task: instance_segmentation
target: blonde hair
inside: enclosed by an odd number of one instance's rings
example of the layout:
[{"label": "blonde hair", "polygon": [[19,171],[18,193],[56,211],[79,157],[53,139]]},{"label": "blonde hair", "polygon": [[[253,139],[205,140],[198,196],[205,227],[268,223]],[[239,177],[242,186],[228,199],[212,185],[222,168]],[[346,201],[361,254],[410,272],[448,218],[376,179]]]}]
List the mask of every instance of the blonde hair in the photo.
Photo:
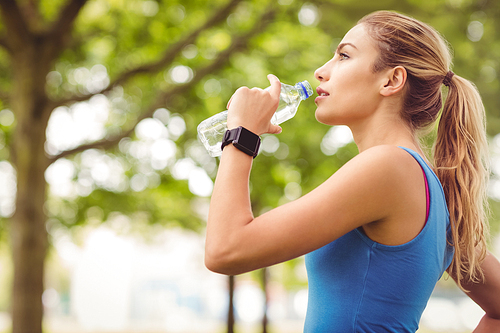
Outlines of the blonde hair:
[{"label": "blonde hair", "polygon": [[469,81],[456,75],[450,77],[451,53],[445,40],[435,29],[415,19],[394,12],[380,11],[365,16],[358,23],[364,25],[372,38],[378,42],[380,53],[372,68],[375,72],[388,67],[403,66],[407,72],[404,104],[400,114],[414,133],[431,125],[439,116],[442,105],[442,94],[441,89],[444,78],[449,88],[439,122],[437,136],[433,149],[435,171],[444,189],[450,215],[451,235],[448,240],[455,248],[453,260],[447,271],[457,280],[459,286],[463,289],[463,283],[480,281],[485,278],[480,266],[486,255],[486,242],[488,233],[487,214],[487,198],[486,193],[489,171],[484,107],[476,87]]}]

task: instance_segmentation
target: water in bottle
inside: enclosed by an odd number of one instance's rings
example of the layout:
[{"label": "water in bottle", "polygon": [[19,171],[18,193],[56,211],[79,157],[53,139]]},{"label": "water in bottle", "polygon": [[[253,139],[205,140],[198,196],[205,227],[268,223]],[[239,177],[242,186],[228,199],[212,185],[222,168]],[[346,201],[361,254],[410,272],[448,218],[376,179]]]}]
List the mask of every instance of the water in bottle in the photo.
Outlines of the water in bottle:
[{"label": "water in bottle", "polygon": [[[313,94],[313,90],[308,81],[302,81],[293,86],[281,83],[281,88],[279,104],[277,109],[270,122],[277,125],[295,116],[298,107],[301,101],[306,99]],[[221,146],[224,134],[227,129],[227,110],[215,115],[203,121],[199,124],[197,129],[198,133],[198,137],[208,151],[211,156],[220,156],[222,152],[221,150]]]}]

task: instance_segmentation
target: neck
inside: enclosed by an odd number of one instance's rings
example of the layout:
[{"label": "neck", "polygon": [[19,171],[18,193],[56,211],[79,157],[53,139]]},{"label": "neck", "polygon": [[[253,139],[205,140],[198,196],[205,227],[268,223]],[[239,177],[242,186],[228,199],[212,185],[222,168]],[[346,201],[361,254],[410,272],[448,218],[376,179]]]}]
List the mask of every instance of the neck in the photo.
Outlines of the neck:
[{"label": "neck", "polygon": [[360,153],[372,147],[380,145],[391,145],[407,147],[421,153],[417,138],[414,133],[399,116],[389,115],[369,117],[360,123],[350,125],[351,130],[356,144]]}]

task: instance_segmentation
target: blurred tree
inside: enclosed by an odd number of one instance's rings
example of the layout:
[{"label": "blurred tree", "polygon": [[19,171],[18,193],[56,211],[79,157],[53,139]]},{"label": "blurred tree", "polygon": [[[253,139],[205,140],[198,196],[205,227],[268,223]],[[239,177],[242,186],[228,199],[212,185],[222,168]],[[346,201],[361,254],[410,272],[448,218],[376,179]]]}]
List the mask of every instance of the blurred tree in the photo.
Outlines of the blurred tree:
[{"label": "blurred tree", "polygon": [[[171,2],[168,7],[155,1],[88,1],[82,0],[60,1],[21,1],[8,0],[0,2],[2,17],[2,33],[0,44],[3,48],[2,61],[4,66],[1,97],[15,116],[15,125],[4,131],[8,148],[7,155],[15,169],[17,180],[15,207],[10,226],[14,268],[12,307],[13,332],[41,332],[44,258],[47,250],[47,214],[63,224],[83,223],[84,207],[78,205],[66,216],[52,212],[50,203],[46,206],[47,192],[45,172],[51,164],[84,151],[113,148],[124,138],[133,135],[136,125],[142,120],[152,116],[157,109],[169,104],[168,99],[188,98],[194,86],[209,74],[213,74],[226,65],[231,55],[246,48],[250,40],[271,22],[275,9],[271,8],[256,11],[245,27],[225,31],[218,27],[225,23],[240,1],[202,3],[194,0],[189,4]],[[71,111],[68,107],[103,94],[109,95],[128,84],[130,88],[141,88],[140,81],[146,81],[146,75],[157,76],[155,85],[148,84],[141,93],[139,105],[133,111],[129,104],[125,108],[126,114],[120,118],[118,114],[108,125],[106,133],[96,140],[59,148],[46,143],[49,120],[56,110],[67,113]],[[162,217],[172,220],[178,219],[181,225],[195,227],[188,209],[178,213],[185,208],[182,199],[192,197],[189,192],[175,185],[170,186],[173,177],[165,176],[161,187],[156,187],[147,198],[135,195],[133,201],[130,195],[134,191],[111,191],[104,186],[95,189],[83,205],[86,209],[90,205],[103,207],[104,219],[113,209],[128,213],[137,212],[148,212],[155,221]],[[191,68],[186,66],[176,66],[176,62],[202,34],[208,34],[214,48],[207,46],[205,51],[211,54]],[[172,67],[172,79],[162,80],[164,68]],[[85,75],[94,74],[94,83],[85,82]],[[151,195],[161,197],[153,204],[148,205]],[[184,20],[187,8],[192,13],[189,19]],[[109,83],[107,72],[114,79]],[[170,115],[163,111],[164,120]],[[105,68],[94,65],[105,63]],[[128,83],[135,78],[135,85]]]},{"label": "blurred tree", "polygon": [[[314,79],[312,71],[328,60],[340,39],[357,20],[371,11],[388,8],[410,14],[432,25],[445,35],[455,50],[455,72],[475,82],[483,95],[489,119],[488,126],[491,136],[500,130],[497,70],[500,46],[497,36],[500,3],[486,0],[386,0],[380,1],[312,0],[306,3],[290,0],[215,0],[209,2],[197,0],[0,0],[0,149],[1,169],[14,168],[17,181],[15,203],[0,202],[0,215],[11,235],[14,269],[12,304],[13,332],[41,332],[44,259],[53,230],[130,216],[132,229],[140,229],[152,223],[200,229],[217,163],[196,141],[196,125],[203,119],[224,109],[231,94],[240,85],[266,87],[266,73],[274,73],[287,83]],[[314,121],[314,103],[305,101],[294,119],[283,124],[283,134],[263,137],[262,151],[251,176],[252,199],[256,215],[295,198],[313,189],[358,152],[343,128],[329,128]],[[78,130],[77,123],[85,124],[85,131]],[[292,277],[287,283],[296,283]]]}]

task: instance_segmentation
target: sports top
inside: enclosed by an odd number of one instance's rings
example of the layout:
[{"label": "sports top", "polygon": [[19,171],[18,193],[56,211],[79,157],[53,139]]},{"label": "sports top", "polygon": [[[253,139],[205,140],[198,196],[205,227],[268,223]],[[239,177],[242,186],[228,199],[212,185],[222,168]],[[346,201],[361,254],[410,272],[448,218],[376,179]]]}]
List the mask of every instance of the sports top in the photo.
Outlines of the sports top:
[{"label": "sports top", "polygon": [[449,215],[443,190],[440,181],[432,170],[417,153],[404,147],[399,147],[410,153],[421,166],[427,182],[428,215],[425,226],[415,238],[405,244],[394,246],[383,245],[372,240],[365,234],[362,227],[355,229],[321,248],[310,253],[305,256],[309,285],[308,305],[304,329],[305,333],[343,332],[372,332],[376,333],[393,332],[416,332],[422,313],[437,282],[451,262],[455,250],[447,242],[447,235],[449,231]]}]

